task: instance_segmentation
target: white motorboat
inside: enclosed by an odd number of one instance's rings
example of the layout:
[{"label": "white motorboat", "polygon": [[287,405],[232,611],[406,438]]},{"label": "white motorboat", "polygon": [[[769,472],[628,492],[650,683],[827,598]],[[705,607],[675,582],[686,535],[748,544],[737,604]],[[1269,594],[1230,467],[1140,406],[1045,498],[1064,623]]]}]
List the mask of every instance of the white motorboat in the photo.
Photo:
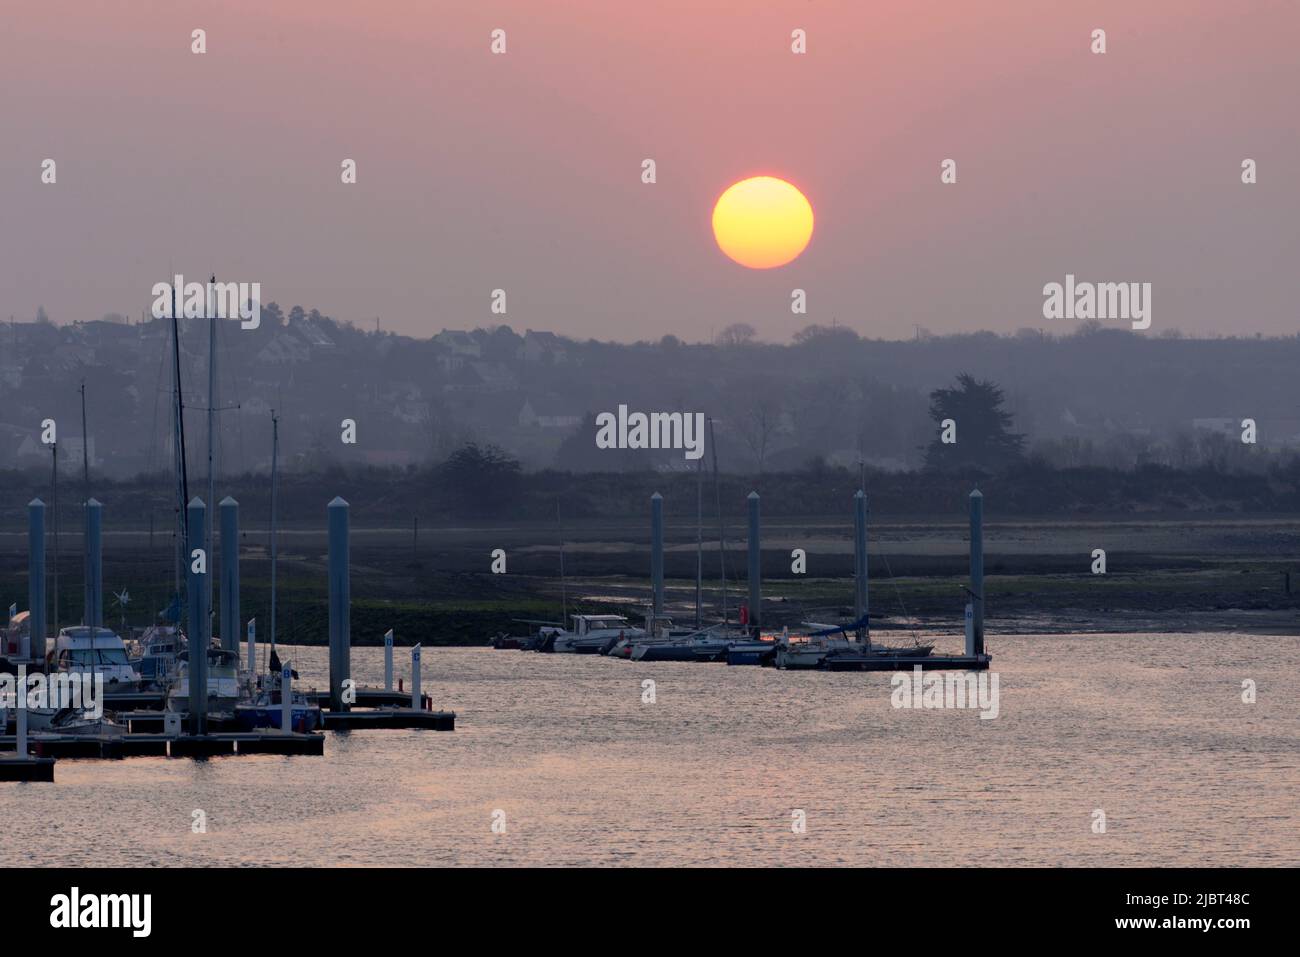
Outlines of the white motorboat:
[{"label": "white motorboat", "polygon": [[560,633],[555,638],[552,650],[557,653],[596,654],[604,653],[618,642],[629,637],[638,638],[646,636],[645,630],[631,625],[626,617],[615,615],[572,615],[574,629]]},{"label": "white motorboat", "polygon": [[133,690],[139,687],[140,673],[130,665],[124,641],[112,629],[80,625],[60,629],[54,648],[54,666],[58,671],[87,675],[101,675],[107,690]]},{"label": "white motorboat", "polygon": [[[239,657],[234,651],[211,646],[208,650],[207,677],[208,713],[224,712],[231,713],[244,695],[244,687],[238,671]],[[167,710],[183,712],[189,711],[190,691],[189,674],[190,652],[186,650],[178,656],[175,676],[169,684],[167,696]]]}]

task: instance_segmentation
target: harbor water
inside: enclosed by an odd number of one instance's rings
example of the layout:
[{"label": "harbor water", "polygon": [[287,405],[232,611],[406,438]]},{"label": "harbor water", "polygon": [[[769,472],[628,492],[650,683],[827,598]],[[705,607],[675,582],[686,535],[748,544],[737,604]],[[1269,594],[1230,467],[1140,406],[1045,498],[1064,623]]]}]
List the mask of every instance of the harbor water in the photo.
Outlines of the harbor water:
[{"label": "harbor water", "polygon": [[[138,758],[116,761],[59,760],[54,784],[0,784],[0,865],[762,865],[1294,865],[1300,862],[1300,638],[1249,635],[1170,634],[990,637],[999,694],[998,717],[983,720],[977,710],[894,708],[889,673],[788,672],[717,664],[642,663],[480,648],[424,648],[421,683],[437,707],[458,712],[456,732],[376,730],[327,735],[324,757],[235,756],[205,760]],[[308,686],[327,687],[328,648],[282,648]],[[383,684],[383,648],[353,648],[352,674],[361,684]],[[395,672],[409,681],[409,649],[398,648]],[[958,653],[960,640],[944,638],[935,653]],[[1245,681],[1254,682],[1257,701],[1242,702]]]}]

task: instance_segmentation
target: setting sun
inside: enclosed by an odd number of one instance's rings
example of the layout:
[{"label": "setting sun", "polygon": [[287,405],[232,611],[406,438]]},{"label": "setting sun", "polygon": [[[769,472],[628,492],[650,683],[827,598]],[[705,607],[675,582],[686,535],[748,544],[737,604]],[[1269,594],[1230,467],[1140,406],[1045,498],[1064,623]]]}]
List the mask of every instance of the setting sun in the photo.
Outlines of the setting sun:
[{"label": "setting sun", "polygon": [[760,176],[738,182],[727,189],[716,202],[712,217],[712,228],[719,247],[732,260],[749,268],[762,269],[782,266],[796,259],[809,244],[813,228],[813,210],[807,198],[793,185],[776,177]]}]

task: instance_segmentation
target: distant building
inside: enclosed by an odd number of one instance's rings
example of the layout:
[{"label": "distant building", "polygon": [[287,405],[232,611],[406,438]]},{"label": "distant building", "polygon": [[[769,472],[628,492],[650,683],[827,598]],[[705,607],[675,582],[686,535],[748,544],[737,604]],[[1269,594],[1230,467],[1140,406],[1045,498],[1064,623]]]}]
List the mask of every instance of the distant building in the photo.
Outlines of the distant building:
[{"label": "distant building", "polygon": [[489,391],[508,391],[517,389],[519,384],[516,375],[509,367],[502,363],[479,362],[472,364],[480,379],[483,388]]},{"label": "distant building", "polygon": [[530,329],[526,331],[522,344],[519,349],[519,358],[526,362],[535,362],[550,361],[556,363],[565,363],[568,359],[568,348],[565,340],[550,332],[538,332]]},{"label": "distant building", "polygon": [[444,330],[437,335],[433,337],[432,341],[444,347],[456,356],[481,357],[482,353],[482,346],[470,333],[459,330]]},{"label": "distant building", "polygon": [[336,345],[332,338],[322,329],[323,323],[309,320],[293,324],[293,329],[312,347],[322,349],[333,349]]},{"label": "distant building", "polygon": [[[14,455],[26,465],[42,461],[48,462],[50,458],[50,448],[41,442],[38,434],[27,433],[19,444]],[[83,438],[80,436],[59,438],[58,445],[60,462],[66,465],[70,463],[80,467],[83,456]],[[95,453],[95,437],[89,439],[88,459],[90,467],[96,467],[101,464]]]},{"label": "distant building", "polygon": [[1207,431],[1226,435],[1239,436],[1241,429],[1241,419],[1228,417],[1209,417],[1207,418],[1193,418],[1192,423],[1193,429],[1200,431]]},{"label": "distant building", "polygon": [[257,362],[273,365],[291,365],[309,361],[311,349],[306,342],[293,332],[285,330],[280,332],[260,350],[255,358]]},{"label": "distant building", "polygon": [[582,423],[583,416],[565,412],[541,403],[537,405],[530,399],[526,399],[518,415],[519,426],[525,428],[560,429],[574,428]]}]

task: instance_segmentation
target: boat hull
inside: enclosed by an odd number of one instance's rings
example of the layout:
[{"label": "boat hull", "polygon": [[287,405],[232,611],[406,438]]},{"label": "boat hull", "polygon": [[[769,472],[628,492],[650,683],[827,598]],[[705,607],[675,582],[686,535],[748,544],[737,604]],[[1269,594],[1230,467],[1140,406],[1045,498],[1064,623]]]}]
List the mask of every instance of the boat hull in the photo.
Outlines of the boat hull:
[{"label": "boat hull", "polygon": [[695,649],[691,647],[666,643],[662,644],[651,644],[634,646],[630,656],[631,660],[656,662],[669,661],[675,661],[692,662],[700,660]]},{"label": "boat hull", "polygon": [[726,664],[733,666],[761,666],[773,664],[776,656],[776,648],[769,643],[762,647],[753,647],[743,646],[728,648],[726,654]]},{"label": "boat hull", "polygon": [[[262,728],[280,728],[282,720],[282,709],[280,705],[240,705],[235,707],[235,715],[236,721],[241,730],[249,731]],[[291,718],[292,728],[295,732],[303,733],[317,730],[322,724],[321,710],[318,706],[295,704],[292,708]]]}]

